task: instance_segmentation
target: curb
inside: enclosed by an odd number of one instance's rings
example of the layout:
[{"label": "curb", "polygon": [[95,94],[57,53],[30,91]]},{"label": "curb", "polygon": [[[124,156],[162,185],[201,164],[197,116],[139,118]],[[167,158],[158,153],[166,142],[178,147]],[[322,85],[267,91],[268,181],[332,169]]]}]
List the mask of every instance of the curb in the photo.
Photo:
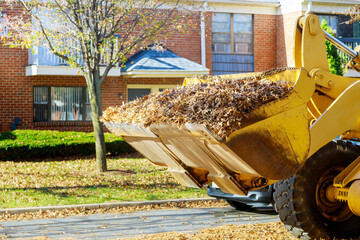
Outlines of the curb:
[{"label": "curb", "polygon": [[16,208],[0,209],[0,214],[14,214],[34,212],[43,211],[66,210],[64,209],[87,209],[87,210],[103,208],[108,209],[120,207],[138,206],[153,205],[163,205],[171,203],[189,203],[205,201],[217,201],[217,198],[195,198],[191,199],[186,199],[164,200],[149,201],[129,202],[106,203],[92,204],[69,205],[57,206],[32,207],[28,208]]}]

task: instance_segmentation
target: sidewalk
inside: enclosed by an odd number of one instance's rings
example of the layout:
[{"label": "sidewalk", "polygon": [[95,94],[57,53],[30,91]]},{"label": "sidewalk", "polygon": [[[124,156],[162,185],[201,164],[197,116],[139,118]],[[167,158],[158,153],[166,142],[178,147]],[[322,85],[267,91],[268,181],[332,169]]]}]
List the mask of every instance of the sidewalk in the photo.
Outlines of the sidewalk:
[{"label": "sidewalk", "polygon": [[181,232],[194,233],[202,229],[211,228],[222,225],[228,225],[233,224],[237,225],[259,223],[279,222],[279,219],[275,212],[270,208],[264,212],[245,212],[237,211],[230,207],[223,208],[205,208],[158,210],[159,211],[143,211],[121,214],[117,213],[99,214],[61,218],[41,219],[18,221],[12,221],[0,223],[0,239],[15,238],[19,239],[30,238],[44,238],[49,237],[53,239],[65,238],[78,239],[113,239],[118,238],[143,236],[146,240],[146,234],[152,234],[176,231]]},{"label": "sidewalk", "polygon": [[73,205],[51,206],[36,207],[24,208],[16,208],[0,209],[0,214],[6,214],[4,213],[14,214],[35,212],[42,211],[52,211],[70,209],[85,209],[89,210],[94,209],[107,209],[123,207],[139,206],[152,205],[163,205],[171,203],[191,203],[207,201],[218,201],[214,198],[208,197],[210,198],[203,198],[185,199],[163,200],[146,201],[130,202],[121,202],[109,203],[87,204]]}]

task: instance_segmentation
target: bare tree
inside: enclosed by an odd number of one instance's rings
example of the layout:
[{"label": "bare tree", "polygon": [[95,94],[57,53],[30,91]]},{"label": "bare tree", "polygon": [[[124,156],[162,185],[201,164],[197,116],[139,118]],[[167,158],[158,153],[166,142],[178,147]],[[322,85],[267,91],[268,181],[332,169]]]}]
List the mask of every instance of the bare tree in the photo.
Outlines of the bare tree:
[{"label": "bare tree", "polygon": [[68,63],[70,67],[79,68],[85,77],[91,106],[91,114],[95,137],[96,157],[98,171],[102,172],[107,171],[105,144],[103,128],[99,118],[102,112],[101,105],[102,100],[101,91],[101,86],[111,69],[122,65],[130,54],[149,44],[165,38],[173,31],[185,31],[196,23],[191,21],[201,6],[192,2],[187,1],[145,0],[1,0],[6,7],[18,10],[18,14],[7,14],[8,37],[3,38],[3,42],[12,47],[34,48],[40,46],[45,46],[54,54]]}]

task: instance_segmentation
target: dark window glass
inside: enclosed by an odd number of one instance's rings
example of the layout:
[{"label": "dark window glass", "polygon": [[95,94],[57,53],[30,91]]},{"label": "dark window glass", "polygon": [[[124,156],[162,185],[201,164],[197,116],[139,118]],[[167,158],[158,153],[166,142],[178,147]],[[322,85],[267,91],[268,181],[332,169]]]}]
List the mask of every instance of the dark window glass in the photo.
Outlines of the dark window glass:
[{"label": "dark window glass", "polygon": [[51,120],[56,121],[77,121],[82,120],[82,87],[51,87]]},{"label": "dark window glass", "polygon": [[360,31],[359,22],[356,22],[352,24],[347,24],[346,22],[350,20],[350,17],[345,15],[318,15],[320,22],[322,22],[322,20],[326,20],[327,24],[328,25],[334,30],[336,31],[336,37],[341,38],[359,38],[360,36]]},{"label": "dark window glass", "polygon": [[353,38],[353,24],[346,24],[347,21],[351,19],[350,18],[349,16],[339,15],[338,18],[338,25],[336,31],[337,29],[337,37],[342,38]]},{"label": "dark window glass", "polygon": [[[34,87],[34,122],[61,121],[76,121],[91,120],[91,116],[90,105],[87,95],[83,97],[85,92],[87,92],[85,87]],[[84,116],[84,112],[86,112],[86,116],[84,120]]]},{"label": "dark window glass", "polygon": [[134,88],[134,89],[129,88],[128,91],[128,101],[132,101],[138,99],[136,98],[140,98],[146,95],[150,94],[151,90],[146,88],[142,89],[138,88]]},{"label": "dark window glass", "polygon": [[91,109],[89,95],[87,90],[86,93],[86,104],[85,102],[86,106],[86,118],[84,119],[88,120],[91,120],[92,118],[91,113]]},{"label": "dark window glass", "polygon": [[48,121],[48,88],[46,87],[35,87],[34,90],[34,122],[41,122]]}]

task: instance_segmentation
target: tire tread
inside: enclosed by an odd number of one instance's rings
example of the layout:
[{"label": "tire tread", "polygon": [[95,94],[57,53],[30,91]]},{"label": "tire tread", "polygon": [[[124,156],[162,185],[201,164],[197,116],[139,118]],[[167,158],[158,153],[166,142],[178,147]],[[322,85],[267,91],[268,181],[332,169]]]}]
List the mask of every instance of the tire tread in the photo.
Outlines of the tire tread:
[{"label": "tire tread", "polygon": [[[316,239],[324,237],[326,234],[323,230],[318,227],[312,218],[308,216],[310,214],[302,207],[301,207],[304,200],[304,191],[306,190],[304,186],[306,182],[305,176],[311,176],[311,175],[321,159],[325,158],[327,153],[331,151],[337,150],[341,152],[350,152],[358,156],[360,155],[360,146],[349,141],[337,140],[339,141],[333,141],[326,145],[313,155],[295,175],[287,179],[278,182],[274,184],[274,191],[273,195],[274,201],[274,208],[279,214],[280,219],[285,225],[286,229],[290,231],[295,237],[302,239]],[[354,233],[355,235],[360,233]]]}]

